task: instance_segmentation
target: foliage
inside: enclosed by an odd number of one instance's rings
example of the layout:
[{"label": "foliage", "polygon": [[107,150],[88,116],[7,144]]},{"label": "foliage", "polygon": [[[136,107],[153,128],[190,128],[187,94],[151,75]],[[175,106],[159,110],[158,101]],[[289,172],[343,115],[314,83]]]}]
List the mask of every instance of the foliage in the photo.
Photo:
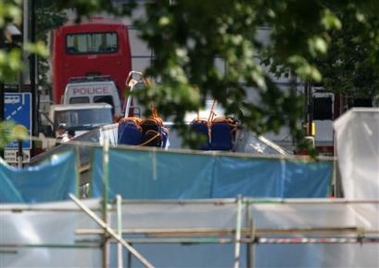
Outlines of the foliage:
[{"label": "foliage", "polygon": [[[292,131],[292,135],[298,142],[302,138],[298,123],[303,113],[302,97],[293,83],[285,90],[279,88],[274,78],[265,71],[266,67],[279,76],[285,75],[301,82],[323,82],[333,90],[367,90],[370,85],[373,89],[377,84],[376,72],[379,47],[378,21],[376,17],[378,8],[375,0],[364,1],[282,0],[219,0],[197,1],[187,0],[173,1],[126,1],[120,6],[115,7],[108,0],[56,0],[57,9],[76,8],[79,17],[99,13],[105,11],[119,15],[131,16],[138,3],[143,6],[146,16],[133,18],[134,26],[140,31],[140,36],[154,52],[154,62],[144,73],[158,82],[141,94],[140,102],[149,105],[154,104],[163,116],[175,115],[174,121],[180,125],[187,111],[195,111],[205,105],[206,98],[213,98],[224,106],[228,114],[234,114],[247,126],[259,134],[269,131],[278,131],[281,126],[288,126]],[[270,30],[270,42],[266,43],[258,37],[262,26]],[[225,67],[225,73],[218,68],[220,61]],[[181,128],[182,134],[185,139],[185,129]],[[369,85],[362,82],[370,81]],[[254,96],[254,101],[249,97]]]},{"label": "foliage", "polygon": [[6,27],[9,23],[16,21],[16,22],[20,22],[22,16],[21,11],[19,8],[20,1],[10,1],[0,1],[0,31],[1,35],[0,37],[1,41],[0,42],[1,46],[0,53],[0,80],[5,82],[10,80],[14,78],[18,71],[22,70],[22,62],[20,61],[21,55],[21,51],[18,47],[10,50],[5,48],[7,41],[4,36]]},{"label": "foliage", "polygon": [[[16,76],[17,72],[22,69],[21,58],[21,50],[18,48],[13,49],[5,48],[6,43],[5,36],[5,30],[8,23],[16,21],[21,21],[21,13],[19,8],[20,1],[2,1],[0,4],[0,45],[0,82],[3,83],[12,79]],[[3,148],[11,136],[11,131],[14,126],[12,122],[0,122],[0,148]]]},{"label": "foliage", "polygon": [[[42,56],[46,56],[46,49],[44,44],[40,42],[37,42],[33,44],[29,43],[23,47],[19,44],[15,44],[12,40],[6,40],[5,37],[6,27],[11,23],[19,26],[22,19],[22,9],[21,11],[22,1],[18,0],[6,0],[0,2],[0,83],[13,82],[18,73],[23,69],[22,55],[23,51],[27,53],[36,53]],[[16,126],[13,122],[4,122],[0,122],[0,148],[1,148],[10,141],[16,138],[25,138],[25,134],[20,136]]]},{"label": "foliage", "polygon": [[5,121],[0,123],[0,148],[4,148],[9,142],[16,140],[23,140],[27,138],[28,134],[28,132],[26,128],[22,125],[16,125],[14,122],[10,121]]},{"label": "foliage", "polygon": [[330,44],[329,53],[319,59],[315,59],[315,63],[322,73],[324,87],[334,92],[341,93],[350,97],[372,98],[379,93],[378,51],[379,45],[379,20],[376,14],[370,12],[366,12],[366,6],[355,5],[349,4],[342,10],[337,11],[343,26],[343,31],[330,31],[331,40]]},{"label": "foliage", "polygon": [[[180,123],[187,109],[196,110],[199,106],[203,106],[206,98],[210,96],[215,99],[225,107],[228,114],[238,115],[243,124],[259,134],[269,131],[279,131],[280,127],[286,125],[291,129],[294,138],[300,139],[302,133],[298,126],[303,110],[302,98],[293,87],[283,91],[279,89],[273,78],[264,72],[260,61],[266,55],[270,55],[270,59],[276,62],[271,66],[281,66],[280,74],[284,71],[292,72],[303,81],[310,80],[321,81],[320,71],[308,61],[308,57],[316,57],[326,52],[328,43],[327,36],[320,34],[327,29],[340,28],[339,22],[332,12],[326,9],[317,1],[203,1],[202,3],[186,0],[173,3],[165,2],[147,2],[145,6],[146,16],[135,21],[135,26],[141,31],[141,37],[154,50],[155,58],[151,67],[146,70],[146,74],[160,81],[160,87],[148,89],[141,98],[146,104],[153,103],[165,115],[172,114],[175,110],[176,123]],[[259,38],[257,33],[262,25],[271,29],[271,43],[267,44]],[[215,58],[220,60],[227,66],[225,76],[215,64]],[[254,102],[247,98],[252,95],[257,97]]]},{"label": "foliage", "polygon": [[[60,12],[57,5],[56,1],[52,0],[35,0],[35,8],[36,30],[36,39],[43,43],[47,45],[48,41],[49,32],[54,29],[64,24],[67,20],[67,16],[64,12]],[[50,87],[50,85],[47,81],[51,80],[47,76],[50,67],[48,61],[47,57],[38,57],[38,73],[40,77],[39,81],[39,85],[44,88]]]}]

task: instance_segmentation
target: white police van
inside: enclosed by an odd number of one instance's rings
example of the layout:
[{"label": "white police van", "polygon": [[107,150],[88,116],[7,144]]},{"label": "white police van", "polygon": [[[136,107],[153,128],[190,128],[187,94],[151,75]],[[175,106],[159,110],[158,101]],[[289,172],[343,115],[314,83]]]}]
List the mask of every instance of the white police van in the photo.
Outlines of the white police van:
[{"label": "white police van", "polygon": [[63,104],[93,103],[107,103],[112,106],[112,110],[113,116],[117,117],[121,117],[121,102],[119,92],[114,81],[112,80],[110,76],[96,76],[92,77],[79,77],[71,78],[65,89],[63,100]]}]

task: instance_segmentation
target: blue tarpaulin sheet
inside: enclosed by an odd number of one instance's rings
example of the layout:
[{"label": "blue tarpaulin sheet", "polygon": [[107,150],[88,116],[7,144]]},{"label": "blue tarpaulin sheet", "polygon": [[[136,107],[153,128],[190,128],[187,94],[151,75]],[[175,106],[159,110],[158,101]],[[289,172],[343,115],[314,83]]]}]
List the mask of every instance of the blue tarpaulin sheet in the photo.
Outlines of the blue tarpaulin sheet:
[{"label": "blue tarpaulin sheet", "polygon": [[55,156],[38,166],[19,168],[11,166],[2,161],[0,164],[0,203],[33,203],[65,200],[69,199],[68,193],[78,194],[78,173],[76,163],[76,153],[72,150]]},{"label": "blue tarpaulin sheet", "polygon": [[[247,197],[262,198],[314,198],[327,197],[330,193],[330,188],[333,172],[333,160],[312,161],[301,158],[266,158],[246,155],[246,156],[227,154],[201,153],[193,154],[184,152],[157,150],[152,151],[114,148],[110,148],[109,153],[108,186],[108,195],[112,198],[119,194],[126,199],[191,199],[214,198],[233,198],[239,195]],[[104,175],[102,165],[103,153],[101,148],[96,148],[94,152],[94,167],[91,188],[93,197],[101,197],[104,192]]]}]

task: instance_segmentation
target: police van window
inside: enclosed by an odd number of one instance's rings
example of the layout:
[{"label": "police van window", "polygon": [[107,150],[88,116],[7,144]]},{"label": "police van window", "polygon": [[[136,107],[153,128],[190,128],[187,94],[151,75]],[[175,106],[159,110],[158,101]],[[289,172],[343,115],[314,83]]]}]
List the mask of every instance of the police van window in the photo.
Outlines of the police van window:
[{"label": "police van window", "polygon": [[111,95],[107,95],[105,96],[95,96],[93,100],[94,100],[94,103],[107,103],[111,105],[112,107],[112,114],[114,114],[114,106],[113,97]]},{"label": "police van window", "polygon": [[55,119],[56,125],[57,128],[60,124],[64,124],[66,128],[67,128],[79,125],[78,124],[78,112],[76,111],[57,111],[55,115]]},{"label": "police van window", "polygon": [[102,33],[88,33],[68,34],[66,37],[66,50],[68,54],[82,54],[105,53],[113,53],[118,51],[118,37],[116,32],[106,32]]},{"label": "police van window", "polygon": [[69,103],[71,104],[84,103],[90,103],[90,101],[89,97],[73,97],[69,99]]}]

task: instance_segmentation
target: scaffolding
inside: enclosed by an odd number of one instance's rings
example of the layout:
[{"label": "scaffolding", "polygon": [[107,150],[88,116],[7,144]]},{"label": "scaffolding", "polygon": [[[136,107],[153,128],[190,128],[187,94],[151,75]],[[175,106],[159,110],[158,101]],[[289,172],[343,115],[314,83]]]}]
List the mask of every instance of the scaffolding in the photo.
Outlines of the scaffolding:
[{"label": "scaffolding", "polygon": [[[189,200],[183,201],[165,200],[122,200],[120,196],[108,203],[106,207],[107,213],[102,208],[103,200],[80,200],[71,194],[72,200],[76,207],[69,201],[59,204],[3,206],[0,211],[2,216],[3,228],[7,227],[7,219],[30,213],[45,214],[53,222],[55,218],[71,217],[73,212],[78,221],[84,221],[88,227],[72,225],[69,229],[74,234],[71,241],[52,242],[41,238],[39,243],[32,243],[9,241],[7,235],[0,240],[0,259],[4,260],[6,256],[18,256],[20,249],[44,248],[53,251],[58,249],[65,250],[75,249],[100,250],[102,259],[88,260],[87,266],[120,267],[162,267],[163,262],[169,267],[170,260],[159,260],[156,265],[156,257],[150,260],[150,253],[165,244],[176,245],[190,251],[194,248],[188,245],[231,245],[221,250],[223,257],[230,262],[225,262],[225,267],[259,267],[261,262],[257,248],[263,245],[295,245],[299,246],[314,245],[335,245],[358,245],[366,248],[368,253],[378,251],[379,229],[375,214],[368,218],[362,219],[362,212],[378,212],[379,200],[341,200],[337,199],[327,200],[260,200],[238,197],[234,199],[212,200]],[[310,211],[321,213],[325,216],[319,219],[319,215],[309,218],[304,217]],[[358,266],[368,260],[368,255],[354,260]],[[355,247],[342,247],[339,253],[355,251]],[[340,222],[329,218],[333,215],[344,218]],[[283,262],[286,256],[271,256]],[[376,264],[376,256],[371,256],[371,265]],[[175,260],[175,252],[170,252],[171,259]],[[201,263],[208,267],[214,267],[209,263]],[[278,215],[268,215],[267,211],[273,212]],[[341,265],[332,261],[328,265]],[[281,216],[285,213],[290,213],[287,218]],[[71,267],[76,265],[74,256]],[[273,218],[263,220],[264,215]],[[101,217],[107,214],[105,222]],[[321,254],[328,254],[323,249]],[[59,232],[59,228],[51,231]],[[50,267],[54,267],[53,263],[49,263]],[[143,245],[148,245],[149,251]],[[61,261],[58,267],[63,267]],[[8,266],[4,262],[2,267]],[[304,265],[303,261],[298,265]]]}]

